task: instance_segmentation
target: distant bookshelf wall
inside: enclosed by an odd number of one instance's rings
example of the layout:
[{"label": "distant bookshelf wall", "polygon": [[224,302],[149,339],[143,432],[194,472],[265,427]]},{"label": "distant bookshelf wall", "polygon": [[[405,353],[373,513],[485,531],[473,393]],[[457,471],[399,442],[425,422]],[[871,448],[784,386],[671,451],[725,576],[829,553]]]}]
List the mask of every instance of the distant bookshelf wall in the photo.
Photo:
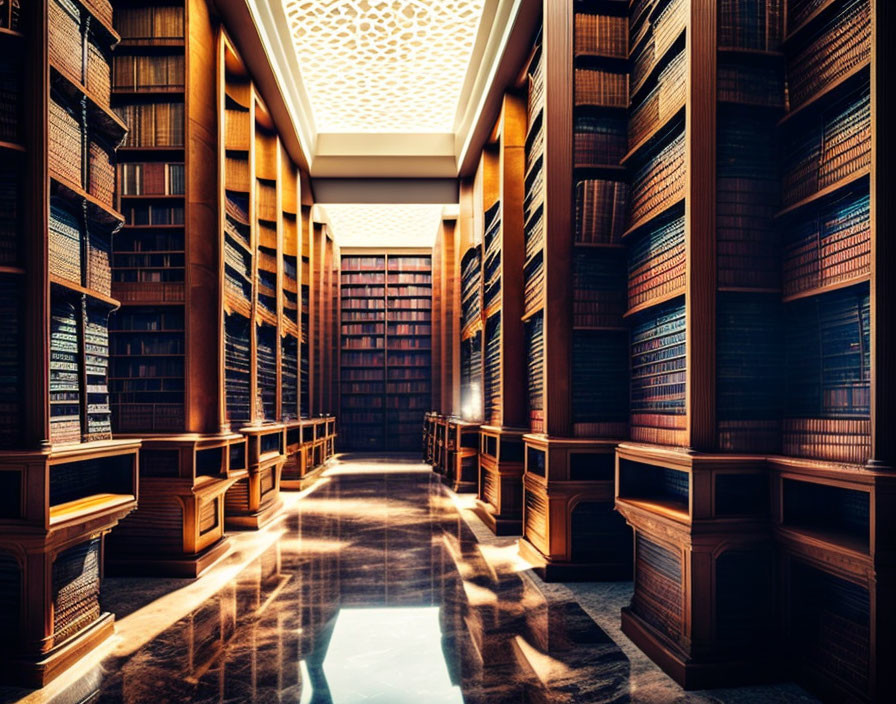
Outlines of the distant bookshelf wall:
[{"label": "distant bookshelf wall", "polygon": [[390,450],[407,451],[416,448],[419,440],[419,417],[429,406],[431,397],[432,297],[432,264],[430,255],[407,254],[387,251],[359,254],[345,253],[341,256],[340,287],[340,444],[345,449]]}]

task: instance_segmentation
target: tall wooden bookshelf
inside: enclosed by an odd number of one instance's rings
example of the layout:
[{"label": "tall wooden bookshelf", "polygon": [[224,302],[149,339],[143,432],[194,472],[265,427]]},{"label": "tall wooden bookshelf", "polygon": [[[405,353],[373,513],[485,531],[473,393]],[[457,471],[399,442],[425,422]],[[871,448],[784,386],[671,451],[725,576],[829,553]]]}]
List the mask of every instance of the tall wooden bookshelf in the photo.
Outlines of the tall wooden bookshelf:
[{"label": "tall wooden bookshelf", "polygon": [[[893,464],[888,440],[875,446],[872,409],[887,416],[890,391],[876,365],[891,338],[875,290],[893,255],[886,247],[877,253],[873,172],[883,156],[875,142],[875,41],[884,14],[874,2],[763,2],[758,13],[745,11],[746,3],[671,2],[632,4],[630,11],[632,86],[627,164],[632,182],[625,242],[628,250],[632,364],[630,438],[617,450],[617,507],[635,531],[635,594],[623,617],[623,630],[683,685],[694,688],[767,676],[785,664],[808,685],[849,698],[873,699],[893,684],[879,658],[893,656],[880,619],[892,618],[892,609],[880,596],[894,574],[879,520],[890,511],[894,476],[879,469]],[[664,169],[687,177],[663,179]]]},{"label": "tall wooden bookshelf", "polygon": [[[523,436],[526,422],[524,329],[523,325],[524,193],[526,103],[519,93],[505,93],[500,114],[493,128],[490,141],[483,150],[474,184],[476,239],[482,241],[481,267],[482,307],[482,379],[483,415],[480,432],[477,515],[497,534],[519,534],[522,517]],[[462,433],[456,430],[452,435],[460,435],[457,442],[461,445]]]},{"label": "tall wooden bookshelf", "polygon": [[630,533],[613,508],[613,468],[615,447],[627,434],[627,330],[623,320],[625,253],[621,240],[623,212],[627,198],[626,169],[620,164],[626,152],[626,119],[629,91],[626,2],[571,2],[544,3],[541,27],[519,81],[527,90],[527,130],[525,139],[523,315],[530,433],[524,435],[523,520],[520,552],[547,578],[625,579],[630,573]]},{"label": "tall wooden bookshelf", "polygon": [[416,449],[419,441],[419,420],[431,403],[432,301],[432,253],[430,249],[395,249],[343,248],[341,252],[340,275],[341,328],[340,333],[340,399],[341,447],[346,450],[389,451],[407,452]]},{"label": "tall wooden bookshelf", "polygon": [[102,611],[99,596],[106,534],[136,506],[138,440],[111,438],[108,389],[109,317],[119,304],[110,291],[110,243],[124,220],[114,201],[116,150],[128,129],[110,107],[110,50],[119,40],[108,3],[43,0],[29,3],[6,3],[0,11],[0,79],[4,88],[0,112],[0,200],[0,282],[4,311],[0,366],[4,378],[0,432],[0,476],[3,498],[0,514],[0,581],[3,585],[2,678],[41,687],[113,633],[113,616]]}]

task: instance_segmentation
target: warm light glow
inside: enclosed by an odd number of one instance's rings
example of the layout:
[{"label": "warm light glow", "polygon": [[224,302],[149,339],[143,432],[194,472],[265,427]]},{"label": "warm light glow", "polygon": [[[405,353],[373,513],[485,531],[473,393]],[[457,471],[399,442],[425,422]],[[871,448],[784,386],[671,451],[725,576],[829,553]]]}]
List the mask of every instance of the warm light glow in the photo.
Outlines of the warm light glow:
[{"label": "warm light glow", "polygon": [[455,116],[485,0],[283,0],[305,87],[310,99],[317,132],[443,132],[453,132]]},{"label": "warm light glow", "polygon": [[482,393],[479,383],[475,382],[470,384],[468,393],[464,399],[461,411],[462,418],[466,420],[476,420],[480,412],[482,401]]},{"label": "warm light glow", "polygon": [[443,205],[420,204],[393,205],[389,204],[331,204],[324,207],[331,222],[337,243],[342,247],[432,247],[441,221]]},{"label": "warm light glow", "polygon": [[336,704],[352,704],[356,702],[381,702],[385,704],[462,704],[463,697],[459,686],[452,684],[442,648],[442,637],[438,607],[423,607],[393,608],[339,609],[322,668],[329,692],[328,700]]}]

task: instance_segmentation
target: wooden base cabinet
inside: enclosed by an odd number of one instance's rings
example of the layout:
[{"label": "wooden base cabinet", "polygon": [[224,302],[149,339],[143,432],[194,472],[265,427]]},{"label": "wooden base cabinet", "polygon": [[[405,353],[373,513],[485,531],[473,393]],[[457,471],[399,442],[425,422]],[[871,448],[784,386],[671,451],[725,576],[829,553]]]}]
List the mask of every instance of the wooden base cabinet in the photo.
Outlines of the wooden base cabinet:
[{"label": "wooden base cabinet", "polygon": [[285,451],[285,426],[281,424],[271,424],[262,426],[249,426],[242,428],[241,433],[247,438],[247,476],[234,484],[227,492],[225,502],[225,527],[233,529],[259,529],[271,521],[282,502],[279,496],[281,472],[286,458]]},{"label": "wooden base cabinet", "polygon": [[517,535],[521,533],[523,506],[523,437],[525,430],[482,425],[480,431],[479,474],[478,499],[475,511],[495,535]]},{"label": "wooden base cabinet", "polygon": [[622,610],[622,631],[668,674],[686,689],[728,686],[766,679],[777,674],[773,618],[774,548],[767,514],[769,483],[764,457],[689,454],[685,451],[623,443],[617,449],[616,507],[634,531],[634,594],[630,605]]},{"label": "wooden base cabinet", "polygon": [[240,460],[240,447],[246,443],[242,435],[233,433],[213,436],[190,434],[143,439],[140,476],[141,499],[138,510],[126,519],[108,542],[107,570],[113,574],[198,577],[226,553],[228,548],[224,532],[224,495],[233,484],[247,477],[246,463]]},{"label": "wooden base cabinet", "polygon": [[896,690],[896,675],[892,666],[896,650],[896,597],[896,534],[893,523],[896,512],[896,477],[891,472],[860,469],[849,471],[838,465],[773,457],[769,462],[772,475],[772,498],[774,533],[778,551],[780,633],[787,664],[796,679],[818,694],[839,701],[883,701]]},{"label": "wooden base cabinet", "polygon": [[449,418],[446,427],[446,466],[442,481],[455,492],[474,493],[478,490],[478,468],[479,424],[472,423],[455,418]]},{"label": "wooden base cabinet", "polygon": [[139,440],[110,440],[67,446],[59,446],[47,451],[0,452],[0,482],[3,486],[0,525],[0,598],[3,604],[0,627],[4,637],[0,647],[0,673],[4,681],[41,688],[113,634],[113,615],[102,611],[100,601],[105,535],[136,507]]},{"label": "wooden base cabinet", "polygon": [[533,434],[524,436],[525,454],[525,471],[523,477],[523,536],[520,542],[520,553],[545,580],[593,580],[602,581],[631,578],[631,531],[614,508],[614,471],[616,442],[607,440],[556,439]]}]

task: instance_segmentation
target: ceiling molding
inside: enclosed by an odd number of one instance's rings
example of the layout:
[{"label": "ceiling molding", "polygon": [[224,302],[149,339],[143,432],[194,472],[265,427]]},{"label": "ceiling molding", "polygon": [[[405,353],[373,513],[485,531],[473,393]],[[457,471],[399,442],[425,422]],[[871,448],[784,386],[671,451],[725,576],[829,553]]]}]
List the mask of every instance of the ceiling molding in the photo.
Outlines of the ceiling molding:
[{"label": "ceiling molding", "polygon": [[399,132],[318,132],[283,0],[217,0],[217,5],[272,114],[291,156],[317,180],[336,178],[452,178],[471,171],[475,155],[483,144],[498,114],[503,93],[512,82],[528,50],[532,34],[540,16],[542,0],[483,0],[482,12],[453,120],[454,132],[428,132],[408,134]]},{"label": "ceiling molding", "polygon": [[325,205],[329,203],[380,204],[394,203],[397,193],[401,194],[402,202],[408,204],[443,204],[456,203],[458,198],[458,183],[454,177],[436,179],[406,179],[400,178],[386,179],[336,178],[314,178],[313,185],[316,201]]}]

